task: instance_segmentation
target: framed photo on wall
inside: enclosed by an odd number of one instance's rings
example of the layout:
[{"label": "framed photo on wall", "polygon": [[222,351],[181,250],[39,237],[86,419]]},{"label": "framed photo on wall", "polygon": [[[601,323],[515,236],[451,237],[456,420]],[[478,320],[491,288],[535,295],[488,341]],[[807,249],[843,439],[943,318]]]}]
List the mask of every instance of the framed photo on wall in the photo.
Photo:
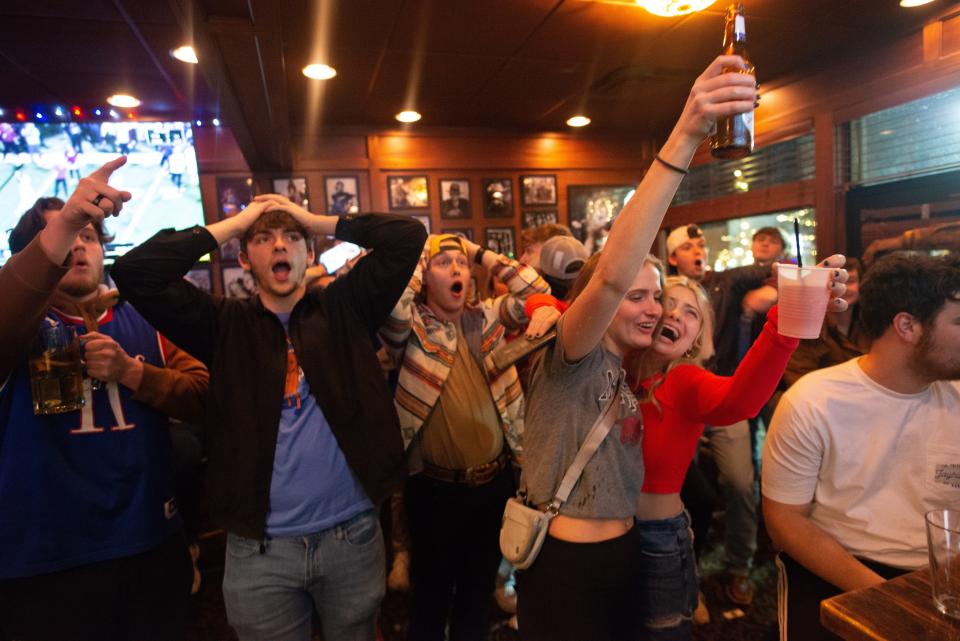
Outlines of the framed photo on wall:
[{"label": "framed photo on wall", "polygon": [[529,175],[527,176],[521,176],[520,180],[523,206],[557,205],[557,179],[556,175]]},{"label": "framed photo on wall", "polygon": [[487,248],[498,253],[512,258],[516,258],[515,251],[516,245],[514,227],[489,227],[485,229],[485,237],[484,241]]},{"label": "framed photo on wall", "polygon": [[469,219],[472,215],[470,196],[470,184],[468,179],[441,179],[439,183],[441,196],[441,217],[447,219]]},{"label": "framed photo on wall", "polygon": [[208,263],[207,265],[198,264],[185,275],[184,278],[198,288],[208,293],[212,293],[212,276],[211,267]]},{"label": "framed photo on wall", "polygon": [[304,177],[273,178],[273,189],[274,193],[285,196],[298,205],[310,211],[310,204],[308,192],[307,181]]},{"label": "framed photo on wall", "polygon": [[257,292],[257,286],[251,273],[238,266],[222,267],[223,289],[224,296],[230,298],[240,298],[247,299],[253,297]]},{"label": "framed photo on wall", "polygon": [[394,210],[429,209],[429,204],[428,180],[426,175],[407,175],[405,176],[388,176],[388,195],[389,209]]},{"label": "framed photo on wall", "polygon": [[432,233],[431,232],[431,220],[429,214],[424,214],[420,215],[412,215],[411,217],[421,222],[424,226],[428,234]]},{"label": "framed photo on wall", "polygon": [[326,212],[331,215],[343,216],[360,212],[360,204],[358,178],[354,176],[325,176],[324,180],[326,199]]},{"label": "framed photo on wall", "polygon": [[440,231],[441,234],[453,234],[461,237],[473,242],[474,238],[473,229],[469,228],[445,228]]},{"label": "framed photo on wall", "polygon": [[569,210],[569,225],[574,236],[585,243],[589,235],[593,246],[588,248],[591,254],[602,247],[611,226],[626,201],[635,192],[635,187],[630,185],[571,185],[568,192]]},{"label": "framed photo on wall", "polygon": [[[222,220],[234,216],[244,209],[252,200],[255,192],[252,177],[216,177],[216,187],[218,207],[218,218]],[[222,261],[236,264],[240,251],[240,243],[238,239],[233,239],[219,248]]]},{"label": "framed photo on wall", "polygon": [[544,224],[554,224],[558,223],[558,211],[528,211],[523,213],[522,222],[522,228],[525,229],[537,227]]},{"label": "framed photo on wall", "polygon": [[489,178],[483,180],[484,214],[486,217],[497,218],[509,218],[513,216],[512,184],[511,178]]}]

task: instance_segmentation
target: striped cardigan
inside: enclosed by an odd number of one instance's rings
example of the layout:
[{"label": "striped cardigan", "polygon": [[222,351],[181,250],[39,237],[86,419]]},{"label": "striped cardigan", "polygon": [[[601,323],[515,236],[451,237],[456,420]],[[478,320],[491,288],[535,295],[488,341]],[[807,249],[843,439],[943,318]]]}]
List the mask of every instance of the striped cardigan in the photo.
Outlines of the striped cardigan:
[{"label": "striped cardigan", "polygon": [[[454,362],[458,335],[454,323],[439,320],[427,306],[414,300],[421,289],[422,273],[428,259],[425,249],[407,287],[379,333],[395,368],[400,368],[395,400],[405,447],[409,447],[438,401],[445,382]],[[538,293],[549,293],[549,287],[534,269],[499,255],[498,262],[491,273],[509,287],[510,293],[483,301],[478,305],[467,305],[461,319],[464,334],[470,344],[470,350],[484,370],[500,419],[505,438],[518,463],[522,455],[521,438],[523,430],[524,399],[516,369],[512,365],[504,371],[496,370],[490,354],[502,341],[507,330],[523,329],[528,321],[524,309],[526,297]]]}]

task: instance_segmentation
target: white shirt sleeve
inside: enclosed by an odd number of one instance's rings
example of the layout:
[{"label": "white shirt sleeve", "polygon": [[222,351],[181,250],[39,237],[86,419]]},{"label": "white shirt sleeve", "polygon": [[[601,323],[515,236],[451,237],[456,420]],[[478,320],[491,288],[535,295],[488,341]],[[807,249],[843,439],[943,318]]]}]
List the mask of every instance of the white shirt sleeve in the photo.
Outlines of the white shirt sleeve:
[{"label": "white shirt sleeve", "polygon": [[793,505],[807,504],[813,501],[824,451],[824,440],[817,424],[817,416],[810,411],[810,405],[800,400],[799,406],[792,402],[793,394],[787,393],[779,402],[766,438],[762,464],[762,492],[765,497],[778,502]]}]

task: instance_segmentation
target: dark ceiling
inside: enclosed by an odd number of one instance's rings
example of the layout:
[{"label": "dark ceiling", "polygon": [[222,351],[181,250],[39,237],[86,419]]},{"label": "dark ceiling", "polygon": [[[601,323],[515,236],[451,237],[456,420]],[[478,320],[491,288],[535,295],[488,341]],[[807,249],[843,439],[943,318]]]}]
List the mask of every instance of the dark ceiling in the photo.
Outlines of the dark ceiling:
[{"label": "dark ceiling", "polygon": [[[34,104],[102,105],[107,95],[122,91],[142,98],[141,115],[169,118],[220,118],[232,128],[252,169],[289,168],[293,136],[331,126],[394,127],[393,115],[407,107],[415,108],[425,116],[419,126],[481,127],[515,131],[565,130],[564,120],[580,111],[593,117],[591,131],[643,136],[662,134],[677,112],[694,77],[720,49],[724,0],[702,13],[674,19],[658,18],[635,6],[577,0],[119,0],[6,0],[0,10],[0,107],[30,109]],[[749,48],[762,82],[811,71],[853,55],[861,55],[918,26],[950,3],[940,0],[919,9],[902,9],[896,0],[746,0]],[[305,64],[322,59],[338,69],[338,77],[326,82],[309,81],[300,71]],[[189,66],[170,57],[169,50],[192,39],[201,63]]]}]

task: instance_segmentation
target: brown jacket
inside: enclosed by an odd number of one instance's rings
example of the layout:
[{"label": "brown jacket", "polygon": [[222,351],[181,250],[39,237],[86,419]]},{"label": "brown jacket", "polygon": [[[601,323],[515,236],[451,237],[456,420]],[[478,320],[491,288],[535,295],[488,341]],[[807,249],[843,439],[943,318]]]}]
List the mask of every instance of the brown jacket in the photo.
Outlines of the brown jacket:
[{"label": "brown jacket", "polygon": [[[61,280],[67,271],[66,267],[51,263],[35,238],[27,247],[12,257],[0,271],[0,288],[6,313],[0,313],[0,385],[5,381],[17,365],[27,358],[29,348]],[[164,338],[162,344],[166,366],[161,368],[145,363],[141,384],[134,394],[134,399],[177,419],[198,423],[203,419],[204,400],[208,384],[208,372],[203,364]]]}]

